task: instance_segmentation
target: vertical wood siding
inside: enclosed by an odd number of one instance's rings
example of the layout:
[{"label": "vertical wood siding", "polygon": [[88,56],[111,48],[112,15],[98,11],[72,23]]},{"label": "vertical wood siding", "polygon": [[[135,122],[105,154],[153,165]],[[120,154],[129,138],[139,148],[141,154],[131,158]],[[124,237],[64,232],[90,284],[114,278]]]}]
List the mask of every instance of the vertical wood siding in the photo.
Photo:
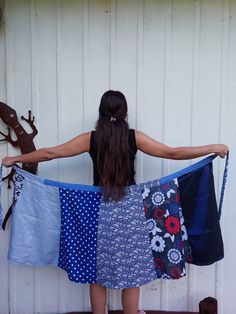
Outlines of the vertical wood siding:
[{"label": "vertical wood siding", "polygon": [[[123,91],[128,100],[130,125],[169,145],[199,145],[215,142],[227,142],[231,151],[231,161],[221,224],[225,246],[225,258],[216,264],[204,267],[188,266],[187,276],[177,281],[156,281],[141,289],[140,308],[152,310],[198,310],[198,301],[209,295],[218,298],[220,314],[232,314],[236,307],[235,290],[236,270],[234,264],[236,259],[235,242],[236,202],[235,183],[236,99],[236,0],[230,0],[62,0],[6,0],[3,20],[0,24],[0,99],[16,109],[19,116],[26,115],[30,108],[34,113],[39,133],[35,140],[36,147],[48,146],[64,142],[79,133],[93,129],[101,95],[109,88]],[[40,314],[90,310],[88,286],[72,284],[62,270],[50,267],[44,268],[10,266],[6,260],[10,226],[5,232],[0,231],[0,314]],[[86,155],[78,157],[40,164],[39,171],[40,175],[59,180],[92,184],[92,170],[90,158]],[[166,161],[139,154],[137,161],[137,182],[167,174],[189,164],[189,161]],[[109,309],[121,309],[120,292],[109,291]],[[216,188],[219,193],[223,169],[223,161],[217,160],[215,166]],[[0,157],[18,152],[9,145],[0,141]],[[9,204],[10,194],[4,182],[2,202],[5,210]],[[6,126],[0,120],[0,130],[6,132]],[[22,122],[29,132],[28,126]]]}]

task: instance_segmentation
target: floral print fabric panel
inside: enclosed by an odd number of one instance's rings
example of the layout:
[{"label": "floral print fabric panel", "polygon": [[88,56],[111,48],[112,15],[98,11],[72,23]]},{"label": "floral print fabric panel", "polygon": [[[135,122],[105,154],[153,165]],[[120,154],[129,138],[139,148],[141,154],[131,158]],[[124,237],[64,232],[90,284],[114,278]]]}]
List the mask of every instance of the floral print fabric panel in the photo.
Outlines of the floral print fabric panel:
[{"label": "floral print fabric panel", "polygon": [[97,254],[97,283],[110,288],[119,289],[134,287],[138,287],[156,279],[156,273],[151,250],[149,244],[149,236],[147,231],[145,214],[143,210],[142,189],[142,185],[134,185],[127,188],[123,199],[117,202],[113,201],[106,202],[101,198],[101,207],[99,216]]},{"label": "floral print fabric panel", "polygon": [[189,244],[183,216],[179,198],[178,183],[177,178],[167,183],[163,184],[160,183],[154,186],[144,188],[143,195],[144,208],[146,215],[148,231],[149,231],[150,245],[153,255],[157,278],[172,279],[178,279],[186,275],[185,266],[185,262],[191,258],[191,252]]}]

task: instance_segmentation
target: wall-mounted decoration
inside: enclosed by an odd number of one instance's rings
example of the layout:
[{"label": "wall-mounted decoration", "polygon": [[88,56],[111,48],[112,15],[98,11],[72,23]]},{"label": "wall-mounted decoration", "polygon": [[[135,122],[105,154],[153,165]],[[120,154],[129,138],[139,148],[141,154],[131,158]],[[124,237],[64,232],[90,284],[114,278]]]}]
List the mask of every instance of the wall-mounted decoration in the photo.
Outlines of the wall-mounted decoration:
[{"label": "wall-mounted decoration", "polygon": [[[28,112],[28,119],[21,115],[21,119],[25,121],[29,124],[32,129],[32,133],[27,133],[19,121],[15,110],[6,104],[0,101],[0,117],[3,122],[7,125],[8,133],[6,134],[0,131],[0,133],[3,137],[3,139],[0,139],[0,142],[5,141],[9,143],[14,147],[19,147],[22,154],[30,152],[36,150],[33,140],[36,135],[37,135],[38,131],[34,123],[35,119],[30,110]],[[23,169],[34,174],[36,174],[38,166],[38,163],[23,163],[22,166]],[[7,176],[2,179],[3,181],[7,179],[8,181],[8,188],[11,187],[10,183],[13,179],[14,171],[12,170]],[[12,211],[12,204],[7,213],[2,226],[4,230],[6,223]],[[11,134],[12,130],[15,134],[16,139],[12,138]]]}]

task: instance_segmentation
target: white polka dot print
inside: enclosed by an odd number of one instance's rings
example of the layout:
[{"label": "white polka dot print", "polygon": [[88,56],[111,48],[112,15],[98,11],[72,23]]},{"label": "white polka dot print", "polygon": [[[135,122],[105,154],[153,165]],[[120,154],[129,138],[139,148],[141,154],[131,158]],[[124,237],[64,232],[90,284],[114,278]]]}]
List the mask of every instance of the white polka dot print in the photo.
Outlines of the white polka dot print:
[{"label": "white polka dot print", "polygon": [[60,189],[61,213],[61,228],[60,249],[58,266],[65,270],[68,274],[69,279],[78,283],[95,283],[97,272],[96,265],[97,243],[98,218],[100,206],[101,193],[91,191],[84,191],[69,189]]}]

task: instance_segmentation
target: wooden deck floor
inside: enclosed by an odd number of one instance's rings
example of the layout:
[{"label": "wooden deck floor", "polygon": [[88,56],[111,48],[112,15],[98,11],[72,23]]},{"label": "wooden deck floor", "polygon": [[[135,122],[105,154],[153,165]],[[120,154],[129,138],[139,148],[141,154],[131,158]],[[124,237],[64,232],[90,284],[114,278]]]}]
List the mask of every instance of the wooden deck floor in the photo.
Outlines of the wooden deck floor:
[{"label": "wooden deck floor", "polygon": [[[146,311],[146,314],[199,314],[199,312],[175,312],[171,311],[173,312],[167,311]],[[92,312],[70,312],[68,313],[64,313],[67,314],[92,314]],[[108,314],[123,314],[123,312],[121,311],[109,311]]]}]

